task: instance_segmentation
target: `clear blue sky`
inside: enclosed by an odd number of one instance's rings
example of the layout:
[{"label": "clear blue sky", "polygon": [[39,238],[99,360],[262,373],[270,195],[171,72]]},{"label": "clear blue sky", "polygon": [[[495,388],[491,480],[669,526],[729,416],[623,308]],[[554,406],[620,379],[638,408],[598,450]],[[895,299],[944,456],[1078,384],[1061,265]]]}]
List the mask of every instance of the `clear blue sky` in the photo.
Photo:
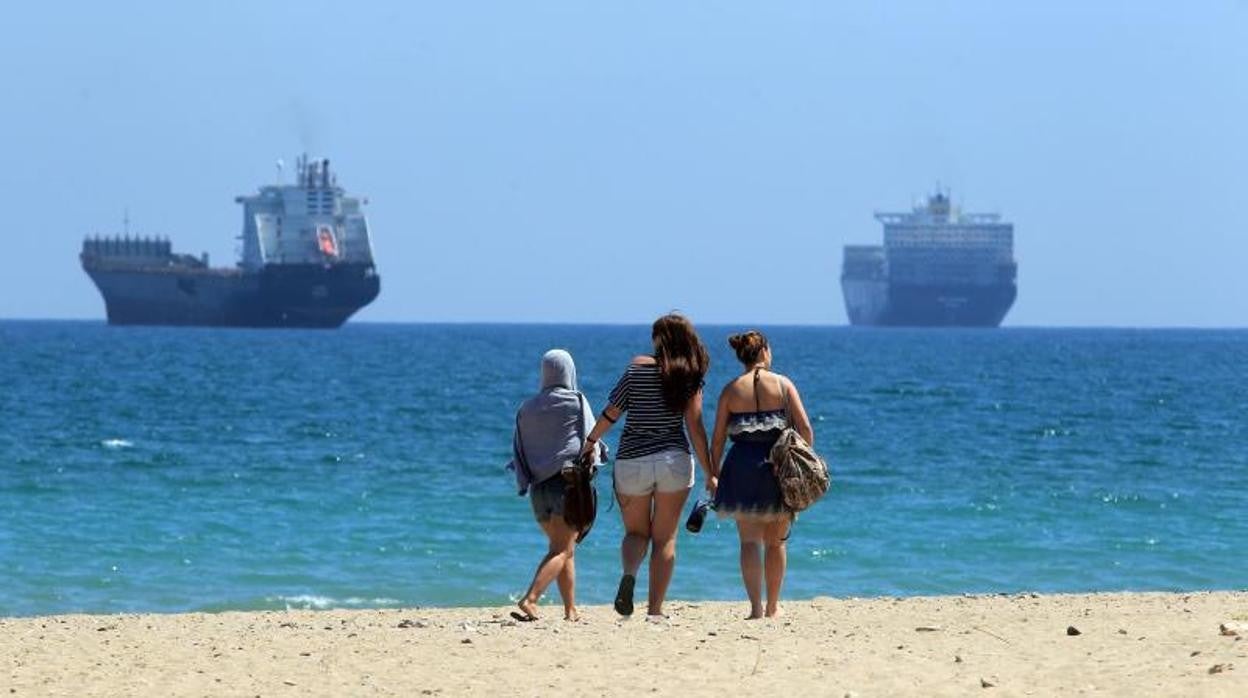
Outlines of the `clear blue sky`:
[{"label": "clear blue sky", "polygon": [[274,178],[273,162],[302,152],[331,158],[348,190],[366,196],[384,290],[357,318],[378,321],[644,321],[675,307],[704,323],[845,323],[838,278],[841,244],[879,239],[873,209],[903,209],[939,180],[969,209],[999,211],[1016,224],[1021,292],[1007,325],[1248,325],[1248,5],[1241,1],[1173,2],[397,2],[11,3],[0,48],[0,198],[7,223],[0,263],[0,318],[103,318],[103,303],[75,258],[84,234],[117,231],[128,206],[134,230],[171,236],[176,247],[231,263],[242,214],[232,198]]}]

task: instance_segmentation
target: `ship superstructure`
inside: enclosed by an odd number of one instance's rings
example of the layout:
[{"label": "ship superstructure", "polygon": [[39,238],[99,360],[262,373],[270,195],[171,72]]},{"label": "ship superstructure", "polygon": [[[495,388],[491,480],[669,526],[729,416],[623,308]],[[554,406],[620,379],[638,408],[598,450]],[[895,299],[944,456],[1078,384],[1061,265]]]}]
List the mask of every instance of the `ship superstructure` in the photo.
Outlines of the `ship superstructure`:
[{"label": "ship superstructure", "polygon": [[1013,253],[1014,226],[994,213],[963,213],[952,205],[948,193],[939,191],[908,213],[875,213],[875,218],[883,224],[883,245],[850,245],[843,248],[842,289],[851,325],[931,326],[999,326],[1017,296],[1017,265]]},{"label": "ship superstructure", "polygon": [[378,295],[381,281],[375,269],[370,231],[360,199],[346,195],[329,169],[329,160],[308,160],[305,156],[298,159],[295,183],[262,186],[256,194],[235,198],[243,207],[241,258],[235,267],[211,268],[206,254],[200,257],[174,253],[168,239],[95,236],[84,241],[81,257],[83,266],[101,292],[110,324],[212,325],[266,327],[337,327]]}]

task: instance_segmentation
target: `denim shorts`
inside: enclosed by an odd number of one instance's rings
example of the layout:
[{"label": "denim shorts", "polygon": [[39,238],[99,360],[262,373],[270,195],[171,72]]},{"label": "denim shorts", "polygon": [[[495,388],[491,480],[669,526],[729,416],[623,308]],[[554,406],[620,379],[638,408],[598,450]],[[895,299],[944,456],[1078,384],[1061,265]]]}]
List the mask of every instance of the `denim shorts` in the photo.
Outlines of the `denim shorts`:
[{"label": "denim shorts", "polygon": [[656,492],[663,493],[681,492],[691,489],[694,483],[694,464],[692,456],[683,450],[667,450],[655,454],[628,459],[619,459],[614,464],[614,481],[616,494],[628,496],[645,496]]},{"label": "denim shorts", "polygon": [[530,487],[529,495],[536,522],[543,523],[548,521],[554,516],[562,517],[564,511],[565,489],[565,482],[563,477],[558,474],[545,481]]}]

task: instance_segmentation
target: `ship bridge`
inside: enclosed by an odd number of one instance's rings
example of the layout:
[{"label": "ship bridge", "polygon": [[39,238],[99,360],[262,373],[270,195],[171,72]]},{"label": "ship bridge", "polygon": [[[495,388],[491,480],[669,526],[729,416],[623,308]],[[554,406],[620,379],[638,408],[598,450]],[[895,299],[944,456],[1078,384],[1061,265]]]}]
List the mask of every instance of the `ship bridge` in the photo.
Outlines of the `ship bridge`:
[{"label": "ship bridge", "polygon": [[295,183],[288,185],[281,183],[279,162],[279,184],[262,186],[257,194],[235,198],[243,207],[242,254],[239,264],[242,268],[254,270],[273,265],[324,265],[353,264],[373,266],[373,252],[367,219],[363,213],[361,199],[346,195],[331,172],[329,160],[310,160],[304,155],[297,159]]},{"label": "ship bridge", "polygon": [[893,282],[921,284],[954,283],[989,285],[1013,280],[1016,272],[1013,254],[1013,225],[1003,221],[996,213],[964,213],[952,203],[948,193],[938,192],[908,213],[876,212],[875,217],[884,227],[884,248],[889,277]]}]

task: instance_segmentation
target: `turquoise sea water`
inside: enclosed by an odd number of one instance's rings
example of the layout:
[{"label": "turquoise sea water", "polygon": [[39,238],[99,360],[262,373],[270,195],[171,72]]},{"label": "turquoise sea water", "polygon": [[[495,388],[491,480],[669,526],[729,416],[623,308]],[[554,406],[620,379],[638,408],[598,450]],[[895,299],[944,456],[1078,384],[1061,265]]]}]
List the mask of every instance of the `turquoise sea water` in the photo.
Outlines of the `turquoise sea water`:
[{"label": "turquoise sea water", "polygon": [[[353,325],[331,332],[110,328],[98,323],[0,323],[0,615],[132,611],[505,604],[525,587],[545,544],[503,466],[508,457],[513,410],[536,386],[539,355],[549,347],[567,347],[577,359],[585,391],[598,406],[631,355],[648,350],[646,327]],[[815,420],[817,445],[831,460],[835,486],[828,497],[800,519],[792,537],[786,597],[1015,591],[1166,590],[1248,588],[1248,331],[770,329],[778,369],[795,379]],[[733,524],[714,521],[697,537],[681,532],[673,598],[742,599]],[[606,510],[577,557],[582,602],[609,602],[618,576],[619,512]],[[713,351],[713,391],[738,369],[723,340],[736,327],[701,328]]]}]

